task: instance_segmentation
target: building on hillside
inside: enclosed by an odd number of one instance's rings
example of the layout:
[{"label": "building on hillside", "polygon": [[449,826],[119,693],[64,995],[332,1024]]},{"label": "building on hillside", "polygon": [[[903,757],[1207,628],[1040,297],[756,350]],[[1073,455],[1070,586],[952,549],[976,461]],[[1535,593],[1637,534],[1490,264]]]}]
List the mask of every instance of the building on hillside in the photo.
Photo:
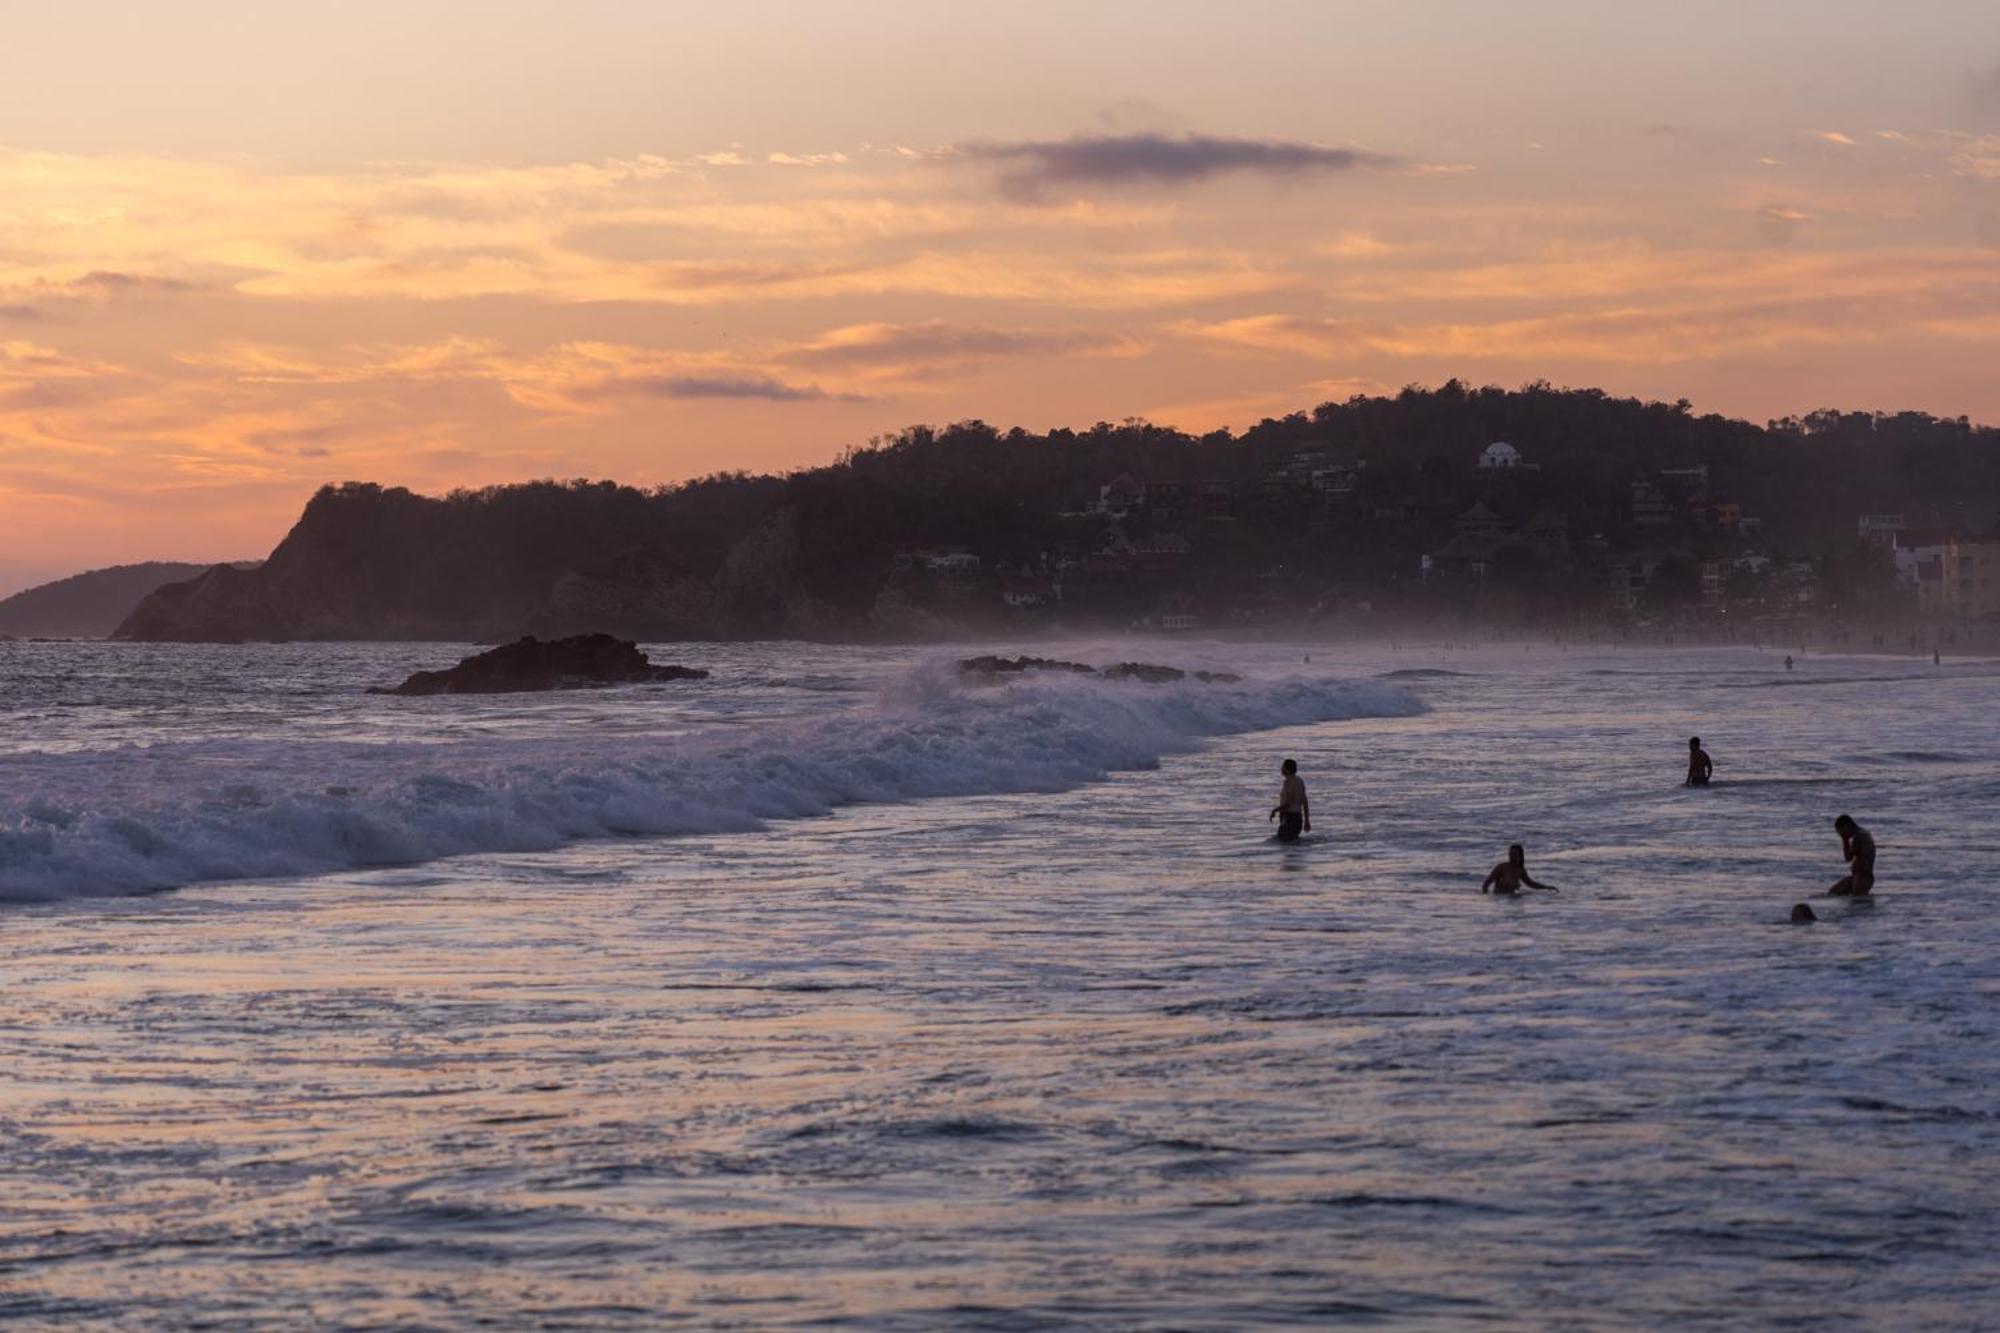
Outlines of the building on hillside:
[{"label": "building on hillside", "polygon": [[1861,540],[1885,547],[1896,545],[1897,535],[1905,531],[1908,525],[1905,515],[1900,513],[1860,514],[1857,519],[1857,535]]},{"label": "building on hillside", "polygon": [[1662,493],[1698,525],[1709,518],[1709,470],[1706,464],[1696,464],[1684,467],[1661,469],[1654,475]]},{"label": "building on hillside", "polygon": [[1184,592],[1176,591],[1166,595],[1160,600],[1156,624],[1161,631],[1173,633],[1185,633],[1199,629],[1200,622],[1192,597]]},{"label": "building on hillside", "polygon": [[1495,471],[1510,471],[1523,468],[1526,464],[1524,457],[1514,445],[1505,441],[1493,441],[1483,450],[1476,465],[1480,470]]},{"label": "building on hillside", "polygon": [[1521,530],[1522,539],[1544,557],[1559,557],[1567,554],[1569,547],[1569,526],[1567,518],[1553,506],[1544,506],[1534,514]]},{"label": "building on hillside", "polygon": [[1819,573],[1812,561],[1791,561],[1775,574],[1773,582],[1777,598],[1787,607],[1801,610],[1816,605],[1820,599]]},{"label": "building on hillside", "polygon": [[1144,488],[1144,503],[1154,522],[1171,524],[1180,521],[1185,514],[1188,506],[1189,490],[1187,483],[1179,481],[1148,482]]},{"label": "building on hillside", "polygon": [[1459,534],[1496,534],[1505,532],[1510,525],[1507,519],[1483,501],[1476,502],[1454,520],[1454,527]]},{"label": "building on hillside", "polygon": [[1314,472],[1324,466],[1329,456],[1329,447],[1322,443],[1312,443],[1292,451],[1278,467],[1278,471],[1293,480],[1302,483],[1306,482]]},{"label": "building on hillside", "polygon": [[1628,613],[1636,610],[1641,596],[1651,577],[1663,560],[1658,554],[1633,553],[1609,559],[1606,566],[1609,603],[1614,610]]},{"label": "building on hillside", "polygon": [[1941,607],[1946,613],[1965,618],[2000,615],[2000,538],[1991,537],[1978,539],[1954,537],[1945,542],[1941,571]]},{"label": "building on hillside", "polygon": [[1700,604],[1704,610],[1720,610],[1726,605],[1728,581],[1731,571],[1731,562],[1723,558],[1709,558],[1701,561],[1699,569]]},{"label": "building on hillside", "polygon": [[1939,532],[1919,532],[1906,529],[1889,533],[1889,550],[1896,572],[1898,583],[1911,590],[1919,589],[1922,583],[1922,572],[1926,565],[1941,565],[1948,536]]},{"label": "building on hillside", "polygon": [[[1334,496],[1350,495],[1356,488],[1361,473],[1367,465],[1352,448],[1321,447],[1301,453],[1310,455],[1301,469],[1303,485],[1316,494]],[[1295,455],[1295,464],[1302,456]]]},{"label": "building on hillside", "polygon": [[1235,522],[1237,515],[1237,502],[1235,489],[1226,482],[1207,481],[1198,484],[1195,491],[1194,501],[1197,513],[1203,522],[1214,523]]},{"label": "building on hillside", "polygon": [[1914,583],[1917,608],[1922,613],[1942,613],[1944,609],[1943,588],[1943,562],[1941,550],[1939,555],[1919,561],[1914,570]]},{"label": "building on hillside", "polygon": [[1462,530],[1436,552],[1423,555],[1420,561],[1420,579],[1427,583],[1441,578],[1482,583],[1489,575],[1500,551],[1512,544],[1506,534],[1496,531]]},{"label": "building on hillside", "polygon": [[1632,521],[1637,526],[1668,526],[1673,520],[1673,507],[1658,484],[1650,479],[1641,479],[1631,482],[1631,498]]},{"label": "building on hillside", "polygon": [[1656,478],[1665,485],[1692,499],[1698,499],[1705,503],[1709,486],[1709,467],[1705,464],[1696,464],[1683,467],[1658,469]]},{"label": "building on hillside", "polygon": [[1186,538],[1175,532],[1153,534],[1139,539],[1129,545],[1129,555],[1141,565],[1157,568],[1178,563],[1190,554],[1191,547]]},{"label": "building on hillside", "polygon": [[1122,518],[1145,502],[1146,494],[1145,488],[1129,474],[1121,474],[1110,482],[1100,487],[1095,512],[1114,518]]}]

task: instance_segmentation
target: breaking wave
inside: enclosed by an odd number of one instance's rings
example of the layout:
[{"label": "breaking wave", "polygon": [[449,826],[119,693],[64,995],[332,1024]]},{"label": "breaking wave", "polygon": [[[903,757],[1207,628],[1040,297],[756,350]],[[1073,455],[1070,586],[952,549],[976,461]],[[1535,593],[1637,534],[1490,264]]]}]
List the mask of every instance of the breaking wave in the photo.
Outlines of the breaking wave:
[{"label": "breaking wave", "polygon": [[1415,714],[1422,706],[1407,691],[1381,682],[1301,679],[1153,686],[1064,677],[971,688],[934,666],[836,714],[755,726],[714,726],[671,738],[466,739],[434,744],[375,744],[287,739],[175,742],[88,753],[12,755],[0,759],[0,900],[22,901],[161,890],[207,881],[298,876],[369,866],[411,864],[464,853],[547,850],[579,839],[748,831],[770,820],[810,817],[853,803],[1065,789],[1191,749],[1204,737],[1350,718]]}]

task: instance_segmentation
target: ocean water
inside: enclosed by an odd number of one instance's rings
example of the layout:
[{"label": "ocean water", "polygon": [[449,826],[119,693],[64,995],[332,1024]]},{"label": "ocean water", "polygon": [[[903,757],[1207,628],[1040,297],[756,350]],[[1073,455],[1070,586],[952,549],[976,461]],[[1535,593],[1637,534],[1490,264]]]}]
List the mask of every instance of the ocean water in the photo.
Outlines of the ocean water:
[{"label": "ocean water", "polygon": [[[713,668],[711,682],[545,696],[404,700],[358,693],[458,655],[436,646],[0,644],[0,1319],[126,1327],[1277,1327],[1282,1326],[1975,1328],[2000,1322],[2000,999],[1999,664],[1764,654],[1423,645],[1251,646],[1159,641],[1037,647],[1099,663],[1135,658],[1242,672],[1240,684],[1151,686],[1067,678],[967,687],[942,651],[688,644],[653,654]],[[1881,844],[1877,895],[1793,927],[1787,910],[1843,873],[1831,817],[1850,811]],[[1299,758],[1316,815],[1305,845],[1277,847],[1265,822],[1283,756]],[[1492,900],[1476,886],[1511,840],[1561,893]],[[1716,756],[1715,787],[1678,786],[1692,733]]]}]

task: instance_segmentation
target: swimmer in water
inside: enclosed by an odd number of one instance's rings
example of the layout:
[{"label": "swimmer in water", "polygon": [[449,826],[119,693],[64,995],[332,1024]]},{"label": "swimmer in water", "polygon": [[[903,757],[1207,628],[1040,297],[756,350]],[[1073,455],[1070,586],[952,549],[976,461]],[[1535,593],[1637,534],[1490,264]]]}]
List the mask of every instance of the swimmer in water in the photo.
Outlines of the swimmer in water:
[{"label": "swimmer in water", "polygon": [[1277,840],[1286,843],[1298,841],[1301,833],[1310,831],[1309,804],[1304,783],[1298,775],[1298,766],[1295,760],[1287,758],[1281,765],[1282,780],[1277,804],[1266,818],[1279,820]]},{"label": "swimmer in water", "polygon": [[1833,823],[1842,840],[1843,855],[1849,864],[1850,873],[1829,887],[1829,896],[1868,896],[1873,889],[1876,848],[1872,835],[1849,815],[1842,814]]},{"label": "swimmer in water", "polygon": [[1526,870],[1524,848],[1519,844],[1512,844],[1508,849],[1507,859],[1495,866],[1482,884],[1480,892],[1498,895],[1516,895],[1524,885],[1529,888],[1557,892],[1556,887],[1535,881]]},{"label": "swimmer in water", "polygon": [[1712,776],[1713,766],[1712,760],[1702,748],[1700,737],[1691,737],[1688,742],[1689,754],[1689,762],[1685,785],[1708,785]]}]

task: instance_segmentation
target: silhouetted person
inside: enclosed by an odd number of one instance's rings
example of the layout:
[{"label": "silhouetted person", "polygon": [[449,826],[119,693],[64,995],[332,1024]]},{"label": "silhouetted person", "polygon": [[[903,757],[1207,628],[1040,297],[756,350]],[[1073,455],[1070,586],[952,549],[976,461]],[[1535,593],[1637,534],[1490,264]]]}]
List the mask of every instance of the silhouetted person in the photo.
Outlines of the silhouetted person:
[{"label": "silhouetted person", "polygon": [[1934,649],[1933,656],[1933,660],[1934,666],[1941,665],[1941,653],[1939,649]]},{"label": "silhouetted person", "polygon": [[1798,903],[1791,909],[1790,918],[1790,924],[1803,924],[1816,922],[1818,918],[1816,914],[1808,904]]},{"label": "silhouetted person", "polygon": [[1830,896],[1866,896],[1871,892],[1874,881],[1874,868],[1876,848],[1872,835],[1849,815],[1843,814],[1834,820],[1834,826],[1841,837],[1843,854],[1850,867],[1850,873],[1832,885],[1829,891]]},{"label": "silhouetted person", "polygon": [[1281,842],[1296,842],[1303,831],[1310,831],[1309,804],[1304,783],[1298,775],[1298,766],[1295,760],[1287,758],[1281,765],[1282,780],[1277,803],[1266,820],[1278,819],[1277,839]]},{"label": "silhouetted person", "polygon": [[1513,844],[1508,847],[1507,859],[1495,866],[1482,884],[1480,891],[1497,895],[1516,895],[1523,886],[1539,890],[1556,891],[1555,887],[1537,882],[1527,873],[1524,848],[1519,844]]},{"label": "silhouetted person", "polygon": [[1794,668],[1794,658],[1788,653],[1784,659],[1784,667],[1789,671]]},{"label": "silhouetted person", "polygon": [[1712,776],[1713,768],[1712,760],[1702,747],[1700,737],[1691,737],[1688,742],[1689,752],[1689,764],[1685,784],[1691,786],[1708,785]]}]

